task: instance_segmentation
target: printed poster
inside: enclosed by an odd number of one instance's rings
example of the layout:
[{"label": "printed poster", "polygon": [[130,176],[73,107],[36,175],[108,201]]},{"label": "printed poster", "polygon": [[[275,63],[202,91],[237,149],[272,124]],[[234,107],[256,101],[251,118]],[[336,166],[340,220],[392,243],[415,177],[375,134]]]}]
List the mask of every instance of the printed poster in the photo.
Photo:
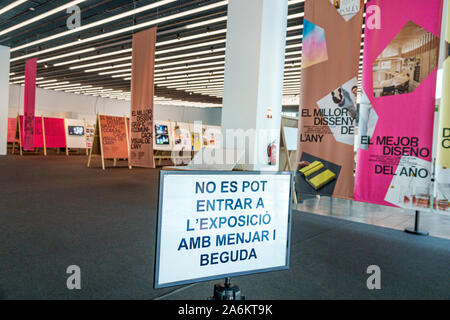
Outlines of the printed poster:
[{"label": "printed poster", "polygon": [[308,195],[321,195],[349,199],[353,199],[353,173],[355,130],[357,115],[357,79],[359,66],[363,13],[362,1],[358,0],[306,0],[303,33],[302,64],[302,83],[299,116],[298,153],[295,189],[299,198],[304,198]]},{"label": "printed poster", "polygon": [[367,6],[376,5],[380,8],[381,20],[381,29],[365,28],[365,35],[362,92],[355,179],[355,200],[416,210],[430,209],[431,204],[432,152],[436,83],[439,50],[442,0],[423,1],[419,0],[374,0],[368,2]]},{"label": "printed poster", "polygon": [[101,134],[103,157],[105,159],[128,159],[128,145],[126,129],[126,125],[125,118],[123,117],[99,115],[100,126],[101,130],[100,134]]}]

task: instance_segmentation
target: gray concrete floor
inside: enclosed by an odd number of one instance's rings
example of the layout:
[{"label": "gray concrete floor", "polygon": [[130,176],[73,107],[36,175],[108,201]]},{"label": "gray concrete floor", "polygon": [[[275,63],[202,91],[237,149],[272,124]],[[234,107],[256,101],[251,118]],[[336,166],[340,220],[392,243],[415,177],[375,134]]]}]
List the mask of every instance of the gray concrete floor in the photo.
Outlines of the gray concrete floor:
[{"label": "gray concrete floor", "polygon": [[[317,197],[319,198],[308,199],[294,206],[295,209],[302,211],[321,215],[330,216],[352,221],[365,223],[378,226],[400,230],[403,230],[408,227],[414,228],[415,213],[414,211],[391,207],[384,206],[341,199],[333,199],[329,197]],[[450,215],[446,215],[430,212],[420,212],[420,229],[428,231],[431,236],[450,239]]]}]

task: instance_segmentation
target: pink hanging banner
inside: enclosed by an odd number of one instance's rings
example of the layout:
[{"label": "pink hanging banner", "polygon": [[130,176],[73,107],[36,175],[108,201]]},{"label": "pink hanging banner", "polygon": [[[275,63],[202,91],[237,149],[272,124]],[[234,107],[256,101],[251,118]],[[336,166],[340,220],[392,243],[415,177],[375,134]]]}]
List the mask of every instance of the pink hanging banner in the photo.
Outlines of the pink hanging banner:
[{"label": "pink hanging banner", "polygon": [[442,0],[372,0],[367,3],[363,71],[362,93],[360,107],[358,146],[355,177],[355,200],[416,210],[430,208],[433,131],[437,69],[438,63],[442,8]]},{"label": "pink hanging banner", "polygon": [[26,61],[25,72],[25,79],[24,102],[24,122],[22,122],[23,134],[23,144],[22,146],[25,151],[34,151],[34,140],[35,126],[34,128],[35,120],[34,122],[35,114],[35,101],[36,85],[37,63],[37,58],[33,58]]},{"label": "pink hanging banner", "polygon": [[[33,129],[34,127],[33,136],[33,145],[31,149],[26,151],[34,151],[34,148],[43,148],[44,146],[44,137],[42,123],[42,117],[35,117],[34,120]],[[25,133],[24,131],[24,127],[21,127],[21,141],[22,147],[24,144],[24,137]],[[19,120],[21,124],[23,124],[25,120],[24,116],[20,116]]]}]

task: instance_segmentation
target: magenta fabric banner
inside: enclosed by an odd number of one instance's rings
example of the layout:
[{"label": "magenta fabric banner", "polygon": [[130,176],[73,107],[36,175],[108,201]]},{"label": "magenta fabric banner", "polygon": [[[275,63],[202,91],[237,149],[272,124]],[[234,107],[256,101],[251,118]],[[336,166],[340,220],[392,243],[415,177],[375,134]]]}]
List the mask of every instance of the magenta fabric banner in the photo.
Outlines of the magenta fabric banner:
[{"label": "magenta fabric banner", "polygon": [[65,130],[64,119],[54,118],[44,118],[45,140],[47,148],[66,148],[66,139]]},{"label": "magenta fabric banner", "polygon": [[37,63],[37,58],[33,58],[26,61],[25,70],[25,79],[24,102],[24,122],[22,123],[23,133],[23,144],[22,146],[25,151],[30,151],[34,150],[34,135],[35,127],[34,129],[35,120],[34,122],[35,114],[35,99],[36,85]]},{"label": "magenta fabric banner", "polygon": [[358,147],[355,180],[355,200],[416,210],[430,208],[433,129],[437,70],[439,51],[439,38],[441,27],[442,0],[372,0],[367,3],[362,88],[358,134]]},{"label": "magenta fabric banner", "polygon": [[[26,151],[34,151],[34,148],[43,148],[44,146],[44,139],[42,123],[42,117],[36,117],[34,118],[34,122],[33,129],[34,127],[33,138],[33,146],[31,149]],[[24,144],[24,128],[25,127],[21,126],[21,141],[22,147]],[[23,124],[25,119],[24,116],[20,116],[19,120],[21,124]]]}]

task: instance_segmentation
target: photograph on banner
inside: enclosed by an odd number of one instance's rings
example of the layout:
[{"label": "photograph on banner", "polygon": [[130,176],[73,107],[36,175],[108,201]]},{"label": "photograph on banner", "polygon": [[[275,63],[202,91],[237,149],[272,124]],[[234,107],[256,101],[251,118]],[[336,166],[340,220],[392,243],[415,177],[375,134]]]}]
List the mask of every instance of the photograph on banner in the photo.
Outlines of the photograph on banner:
[{"label": "photograph on banner", "polygon": [[[408,156],[402,156],[396,169],[395,172],[391,172],[393,178],[385,196],[385,201],[397,206],[407,209],[412,209],[416,210],[421,209],[430,209],[431,201],[431,190],[432,186],[431,175],[431,162],[416,157]],[[379,168],[380,172],[383,168]]]},{"label": "photograph on banner", "polygon": [[373,136],[376,128],[377,123],[379,118],[368,97],[363,89],[361,89],[361,97],[359,107],[358,137],[356,141],[357,143],[357,147],[368,151],[369,146],[369,142]]},{"label": "photograph on banner", "polygon": [[409,21],[382,52],[377,58],[373,64],[373,75],[374,97],[380,97],[411,93],[418,87],[429,74],[435,70],[438,64],[439,52],[439,38],[413,22]]},{"label": "photograph on banner", "polygon": [[[155,287],[160,288],[179,284],[210,280],[227,276],[288,269],[289,265],[290,210],[292,177],[291,173],[214,172],[202,171],[187,172],[161,171],[160,184],[158,218],[158,235],[155,274]],[[175,261],[182,261],[183,266],[178,265]]]},{"label": "photograph on banner", "polygon": [[328,126],[336,141],[353,146],[354,144],[354,128],[356,124],[357,108],[357,97],[358,89],[356,76],[317,102],[319,109],[320,110],[315,113],[314,124],[319,126],[324,125]]},{"label": "photograph on banner", "polygon": [[342,17],[347,21],[348,21],[352,18],[360,11],[362,2],[361,0],[330,0],[330,1],[337,10]]},{"label": "photograph on banner", "polygon": [[328,60],[328,54],[327,50],[325,34],[325,30],[304,18],[303,31],[303,37],[302,60],[302,68],[306,68],[325,61]]},{"label": "photograph on banner", "polygon": [[328,196],[332,196],[342,168],[340,165],[316,156],[304,152],[301,158],[298,172],[295,179],[296,192],[300,194],[304,194]]}]

